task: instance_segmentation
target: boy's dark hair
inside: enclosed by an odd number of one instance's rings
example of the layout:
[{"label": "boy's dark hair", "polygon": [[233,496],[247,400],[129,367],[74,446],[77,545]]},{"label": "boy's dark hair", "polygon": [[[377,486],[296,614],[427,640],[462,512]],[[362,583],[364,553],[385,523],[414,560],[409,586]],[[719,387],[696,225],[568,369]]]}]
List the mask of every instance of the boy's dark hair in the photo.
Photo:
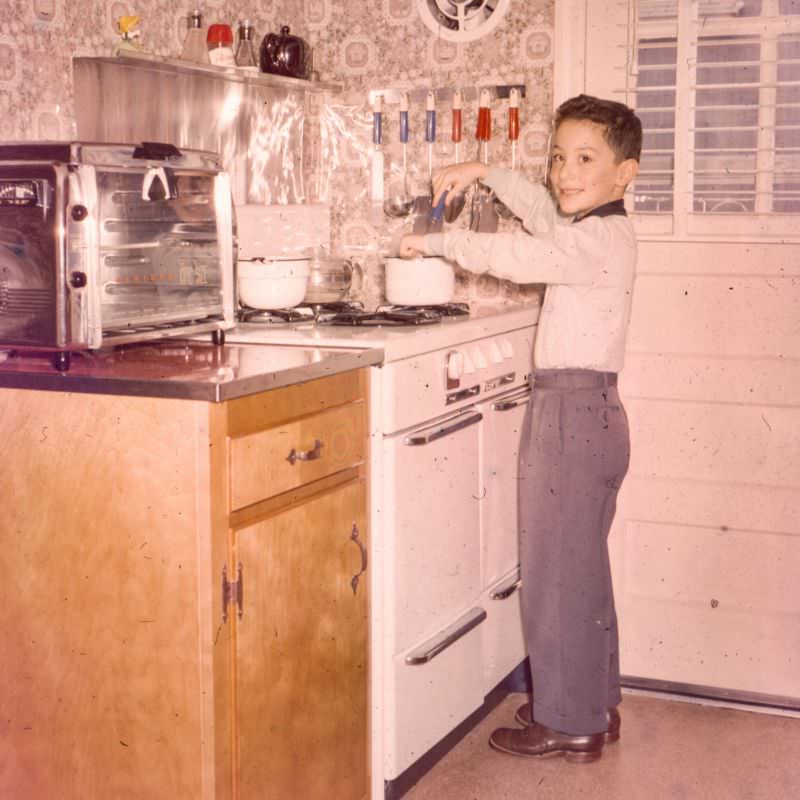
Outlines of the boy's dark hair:
[{"label": "boy's dark hair", "polygon": [[581,94],[566,101],[557,108],[554,123],[555,130],[565,120],[587,120],[603,126],[605,130],[604,138],[615,155],[617,163],[630,158],[639,161],[642,147],[642,129],[641,122],[632,109],[621,103],[601,99],[587,95]]}]

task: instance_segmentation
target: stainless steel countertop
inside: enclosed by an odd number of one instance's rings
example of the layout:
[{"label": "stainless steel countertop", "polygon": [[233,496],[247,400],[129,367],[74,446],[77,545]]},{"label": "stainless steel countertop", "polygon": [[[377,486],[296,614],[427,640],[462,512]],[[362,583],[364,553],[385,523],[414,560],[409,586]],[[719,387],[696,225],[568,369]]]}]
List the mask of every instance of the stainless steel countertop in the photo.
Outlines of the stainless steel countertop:
[{"label": "stainless steel countertop", "polygon": [[70,369],[63,373],[55,371],[50,354],[0,350],[0,387],[55,391],[187,399],[219,402],[381,363],[384,352],[379,348],[325,350],[313,347],[256,344],[235,344],[220,346],[202,342],[171,339],[74,354]]}]

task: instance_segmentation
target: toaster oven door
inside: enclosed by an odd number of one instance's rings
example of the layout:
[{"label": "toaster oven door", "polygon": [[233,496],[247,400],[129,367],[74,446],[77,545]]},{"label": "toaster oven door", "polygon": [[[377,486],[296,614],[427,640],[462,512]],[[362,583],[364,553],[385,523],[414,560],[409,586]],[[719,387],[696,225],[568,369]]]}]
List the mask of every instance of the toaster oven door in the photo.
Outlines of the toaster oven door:
[{"label": "toaster oven door", "polygon": [[222,318],[224,313],[224,265],[231,260],[223,258],[222,247],[230,246],[231,232],[223,229],[231,213],[217,208],[215,186],[220,177],[216,172],[166,166],[150,167],[145,171],[97,169],[97,197],[99,260],[99,303],[104,339],[145,327]]},{"label": "toaster oven door", "polygon": [[24,345],[57,346],[65,339],[65,323],[64,294],[58,290],[63,283],[63,237],[58,219],[56,196],[63,193],[62,172],[60,168],[43,164],[17,165],[4,164],[0,172],[0,343]]}]

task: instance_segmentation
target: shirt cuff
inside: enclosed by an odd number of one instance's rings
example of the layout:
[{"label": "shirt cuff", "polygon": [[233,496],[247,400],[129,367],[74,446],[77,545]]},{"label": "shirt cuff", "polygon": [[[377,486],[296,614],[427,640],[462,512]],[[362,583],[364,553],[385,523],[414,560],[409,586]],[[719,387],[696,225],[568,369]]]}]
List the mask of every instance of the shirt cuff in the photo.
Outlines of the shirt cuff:
[{"label": "shirt cuff", "polygon": [[424,247],[426,255],[433,256],[444,256],[444,233],[435,233],[433,234],[426,234],[424,237]]}]

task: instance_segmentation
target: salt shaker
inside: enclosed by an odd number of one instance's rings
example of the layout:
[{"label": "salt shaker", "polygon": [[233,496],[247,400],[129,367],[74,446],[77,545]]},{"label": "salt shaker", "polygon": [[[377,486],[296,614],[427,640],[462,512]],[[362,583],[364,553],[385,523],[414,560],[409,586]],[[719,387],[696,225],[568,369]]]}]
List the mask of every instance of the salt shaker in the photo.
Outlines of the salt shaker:
[{"label": "salt shaker", "polygon": [[206,32],[203,27],[202,14],[200,10],[196,9],[187,14],[188,28],[184,41],[180,56],[181,59],[202,64],[210,64],[207,44],[206,39]]},{"label": "salt shaker", "polygon": [[235,62],[237,67],[248,70],[259,71],[258,59],[256,55],[253,37],[254,35],[254,29],[250,20],[244,20],[239,23],[238,32],[238,41],[235,56]]}]

